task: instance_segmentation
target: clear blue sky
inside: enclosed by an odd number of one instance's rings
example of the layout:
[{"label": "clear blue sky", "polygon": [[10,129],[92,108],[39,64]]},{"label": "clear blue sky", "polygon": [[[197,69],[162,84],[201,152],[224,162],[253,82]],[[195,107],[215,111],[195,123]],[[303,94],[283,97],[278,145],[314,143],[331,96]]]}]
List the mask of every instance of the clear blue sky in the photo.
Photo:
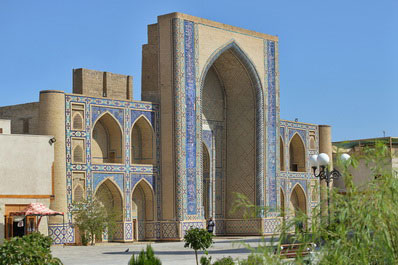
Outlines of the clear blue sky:
[{"label": "clear blue sky", "polygon": [[398,1],[371,1],[367,0],[357,1],[338,0],[330,1],[269,1],[265,0],[253,1],[202,1],[120,1],[82,0],[48,1],[40,0],[32,1],[0,0],[0,106],[37,101],[40,90],[53,89],[71,92],[72,78],[72,69],[81,67],[117,73],[134,75],[134,99],[140,99],[141,67],[141,45],[146,43],[146,26],[155,22],[158,15],[177,11],[261,32],[279,36],[280,60],[281,118],[319,124],[329,124],[333,126],[333,141],[383,136],[383,129],[387,136],[398,136]]}]

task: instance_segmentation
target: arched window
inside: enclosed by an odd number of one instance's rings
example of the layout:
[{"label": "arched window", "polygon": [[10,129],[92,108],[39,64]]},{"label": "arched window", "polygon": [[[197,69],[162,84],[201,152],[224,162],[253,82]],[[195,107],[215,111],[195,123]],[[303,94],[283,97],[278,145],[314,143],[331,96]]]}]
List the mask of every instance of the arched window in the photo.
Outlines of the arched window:
[{"label": "arched window", "polygon": [[82,187],[80,186],[82,185],[77,185],[74,190],[73,194],[73,198],[75,202],[80,202],[84,200],[84,191]]},{"label": "arched window", "polygon": [[295,134],[291,140],[290,142],[289,149],[289,153],[290,171],[297,172],[304,172],[306,171],[305,160],[305,149],[304,144],[301,138],[298,134]]},{"label": "arched window", "polygon": [[284,154],[284,143],[282,137],[280,137],[280,171],[285,171],[285,163],[284,159],[285,161]]},{"label": "arched window", "polygon": [[83,157],[83,148],[79,145],[78,145],[74,148],[73,153],[73,159],[74,163],[82,163],[84,162]]},{"label": "arched window", "polygon": [[92,134],[92,144],[91,149],[93,162],[97,164],[100,163],[123,163],[122,142],[122,131],[117,121],[109,113],[105,113],[95,124]]},{"label": "arched window", "polygon": [[315,140],[315,136],[314,135],[310,135],[310,149],[315,150],[316,148]]},{"label": "arched window", "polygon": [[80,113],[75,113],[75,115],[73,117],[72,128],[75,130],[82,130],[83,128],[83,119]]},{"label": "arched window", "polygon": [[151,126],[147,119],[142,115],[134,124],[132,129],[131,138],[131,164],[153,164],[155,160],[154,157],[154,152],[153,150],[155,145],[154,142],[155,140],[153,135],[153,131]]}]

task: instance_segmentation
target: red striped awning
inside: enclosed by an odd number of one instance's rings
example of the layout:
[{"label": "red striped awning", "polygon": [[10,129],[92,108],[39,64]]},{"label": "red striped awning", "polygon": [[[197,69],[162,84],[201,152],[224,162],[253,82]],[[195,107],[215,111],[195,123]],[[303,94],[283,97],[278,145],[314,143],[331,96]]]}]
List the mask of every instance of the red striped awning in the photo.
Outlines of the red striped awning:
[{"label": "red striped awning", "polygon": [[41,203],[32,203],[28,205],[24,210],[16,212],[9,212],[10,216],[47,216],[64,215],[64,213],[62,212],[58,212],[50,209],[43,204]]}]

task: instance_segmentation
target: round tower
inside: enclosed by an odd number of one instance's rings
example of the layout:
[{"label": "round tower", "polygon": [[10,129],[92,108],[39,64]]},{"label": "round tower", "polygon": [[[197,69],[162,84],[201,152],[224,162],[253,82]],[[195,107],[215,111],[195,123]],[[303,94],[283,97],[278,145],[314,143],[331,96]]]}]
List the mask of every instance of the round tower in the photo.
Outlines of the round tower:
[{"label": "round tower", "polygon": [[[51,90],[40,91],[39,123],[39,132],[43,135],[51,135],[55,137],[54,148],[54,155],[53,174],[52,178],[53,184],[53,192],[54,198],[51,199],[50,206],[52,210],[60,211],[66,214],[67,210],[66,172],[65,129],[65,95],[63,91]],[[50,224],[62,224],[62,216],[55,216],[50,218]]]},{"label": "round tower", "polygon": [[[319,125],[319,153],[324,153],[328,155],[330,159],[329,169],[331,170],[333,169],[332,148],[332,143],[331,126],[327,125]],[[327,188],[326,181],[322,179],[321,184],[320,194],[321,206],[321,210],[322,216],[326,216],[328,215],[327,194]]]}]

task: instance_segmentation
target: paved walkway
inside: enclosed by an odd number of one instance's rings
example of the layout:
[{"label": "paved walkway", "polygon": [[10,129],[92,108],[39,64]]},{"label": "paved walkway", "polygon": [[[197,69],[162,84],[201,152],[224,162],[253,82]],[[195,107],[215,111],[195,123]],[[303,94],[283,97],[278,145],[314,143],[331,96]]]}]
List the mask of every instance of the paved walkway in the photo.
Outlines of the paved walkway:
[{"label": "paved walkway", "polygon": [[[52,246],[52,252],[54,256],[60,258],[65,265],[120,265],[126,265],[133,254],[138,254],[142,249],[146,247],[147,242],[130,244],[128,243],[110,243],[93,246]],[[184,242],[153,242],[151,244],[157,257],[161,260],[163,265],[186,265],[195,264],[195,256],[193,250],[184,247]],[[259,237],[239,237],[233,238],[229,237],[227,238],[215,238],[215,244],[209,250],[209,255],[213,256],[213,261],[218,258],[230,256],[234,258],[244,259],[250,254],[250,250],[246,249],[243,245],[238,243],[244,241],[252,246],[258,245],[263,240]]]}]

